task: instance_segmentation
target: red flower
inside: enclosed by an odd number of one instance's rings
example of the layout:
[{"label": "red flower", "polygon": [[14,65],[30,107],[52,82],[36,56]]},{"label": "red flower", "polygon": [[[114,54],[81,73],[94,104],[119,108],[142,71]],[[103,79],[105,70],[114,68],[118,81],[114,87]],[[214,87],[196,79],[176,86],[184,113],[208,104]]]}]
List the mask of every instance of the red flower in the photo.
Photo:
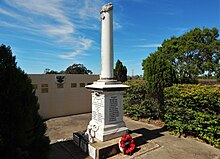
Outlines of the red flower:
[{"label": "red flower", "polygon": [[126,134],[124,135],[123,135],[119,143],[119,147],[122,152],[126,154],[130,154],[134,151],[135,147],[134,141],[130,135]]}]

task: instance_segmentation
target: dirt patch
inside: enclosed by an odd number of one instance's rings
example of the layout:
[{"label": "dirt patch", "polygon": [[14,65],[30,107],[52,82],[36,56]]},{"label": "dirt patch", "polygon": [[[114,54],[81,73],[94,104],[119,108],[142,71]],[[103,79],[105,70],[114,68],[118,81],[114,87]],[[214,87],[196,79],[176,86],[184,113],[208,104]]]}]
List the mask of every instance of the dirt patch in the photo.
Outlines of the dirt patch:
[{"label": "dirt patch", "polygon": [[165,126],[165,123],[163,121],[159,120],[155,120],[143,118],[138,120],[138,121],[145,123],[151,124],[158,127],[162,127],[161,128]]}]

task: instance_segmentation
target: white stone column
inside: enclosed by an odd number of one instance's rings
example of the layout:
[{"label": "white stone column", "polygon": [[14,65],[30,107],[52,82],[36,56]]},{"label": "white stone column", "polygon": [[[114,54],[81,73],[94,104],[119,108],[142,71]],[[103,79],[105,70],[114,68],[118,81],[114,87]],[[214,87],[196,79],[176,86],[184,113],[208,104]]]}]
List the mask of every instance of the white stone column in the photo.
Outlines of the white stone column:
[{"label": "white stone column", "polygon": [[103,6],[101,12],[100,11],[101,17],[101,39],[101,67],[102,65],[100,79],[103,80],[111,80],[114,78],[113,71],[113,49],[113,12],[113,7],[112,3],[108,3]]},{"label": "white stone column", "polygon": [[91,142],[93,142],[93,139],[97,139],[101,141],[105,141],[113,139],[121,136],[127,133],[128,129],[125,124],[123,120],[123,93],[128,87],[127,85],[123,85],[121,82],[114,80],[113,69],[113,20],[112,15],[113,7],[112,3],[108,3],[103,6],[101,12],[102,29],[101,34],[101,62],[102,68],[100,78],[97,82],[95,82],[91,85],[85,86],[92,91],[92,119],[89,123],[87,130],[87,133]]}]

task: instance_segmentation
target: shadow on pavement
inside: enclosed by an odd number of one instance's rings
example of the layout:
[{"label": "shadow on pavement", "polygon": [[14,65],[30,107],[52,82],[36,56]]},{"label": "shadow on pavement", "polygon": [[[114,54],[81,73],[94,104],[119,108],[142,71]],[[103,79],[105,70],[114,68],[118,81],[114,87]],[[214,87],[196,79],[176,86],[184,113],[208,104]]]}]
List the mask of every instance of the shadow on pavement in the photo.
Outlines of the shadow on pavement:
[{"label": "shadow on pavement", "polygon": [[161,133],[166,131],[166,128],[164,127],[162,128],[151,130],[149,130],[145,128],[142,128],[130,131],[130,133],[135,133],[143,135],[139,137],[135,140],[135,142],[136,146],[140,146],[147,143],[148,141],[165,135],[161,134]]},{"label": "shadow on pavement", "polygon": [[[49,159],[91,159],[91,157],[80,149],[80,148],[75,145],[72,140],[68,140],[70,141],[64,141],[55,143],[51,145],[51,150]],[[145,128],[141,128],[129,132],[130,134],[133,133],[141,134],[141,136],[135,139],[135,143],[137,147],[136,151],[137,153],[140,149],[139,146],[143,145],[148,143],[148,141],[159,137],[163,136],[162,132],[166,131],[166,129],[165,128],[161,128],[153,130],[149,130]]]},{"label": "shadow on pavement", "polygon": [[86,159],[92,159],[89,156],[78,147],[74,144],[72,140],[67,141],[59,142],[52,144],[51,145],[51,149],[49,159],[84,159],[88,158]]}]

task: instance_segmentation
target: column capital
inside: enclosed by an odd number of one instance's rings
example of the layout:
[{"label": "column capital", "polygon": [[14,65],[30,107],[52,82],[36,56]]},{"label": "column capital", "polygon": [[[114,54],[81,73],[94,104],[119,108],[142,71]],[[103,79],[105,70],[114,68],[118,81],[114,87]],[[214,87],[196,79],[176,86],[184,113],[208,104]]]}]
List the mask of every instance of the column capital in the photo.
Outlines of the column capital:
[{"label": "column capital", "polygon": [[102,11],[101,9],[100,14],[104,13],[102,12],[107,12],[113,10],[113,5],[111,1],[110,3],[108,3],[102,6]]}]

